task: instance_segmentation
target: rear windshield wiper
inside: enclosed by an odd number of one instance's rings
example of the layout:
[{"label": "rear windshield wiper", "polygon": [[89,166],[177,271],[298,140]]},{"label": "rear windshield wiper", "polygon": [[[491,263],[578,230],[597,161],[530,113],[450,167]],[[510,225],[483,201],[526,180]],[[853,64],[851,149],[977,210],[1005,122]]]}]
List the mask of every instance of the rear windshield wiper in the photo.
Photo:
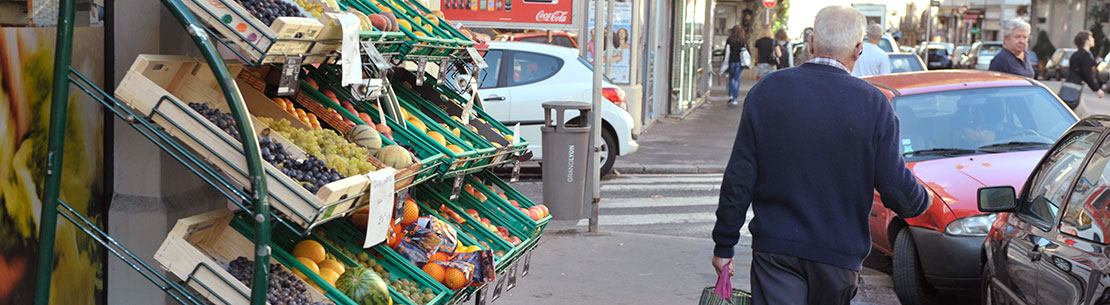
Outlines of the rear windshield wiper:
[{"label": "rear windshield wiper", "polygon": [[982,146],[977,149],[986,150],[1000,148],[1014,148],[1036,146],[1048,146],[1052,144],[1050,143],[1034,141],[1013,141],[1011,142],[999,143]]},{"label": "rear windshield wiper", "polygon": [[953,148],[932,148],[934,149],[921,150],[917,150],[903,153],[903,156],[912,156],[917,155],[921,156],[926,155],[945,155],[947,156],[952,155],[973,154],[979,151],[971,149]]}]

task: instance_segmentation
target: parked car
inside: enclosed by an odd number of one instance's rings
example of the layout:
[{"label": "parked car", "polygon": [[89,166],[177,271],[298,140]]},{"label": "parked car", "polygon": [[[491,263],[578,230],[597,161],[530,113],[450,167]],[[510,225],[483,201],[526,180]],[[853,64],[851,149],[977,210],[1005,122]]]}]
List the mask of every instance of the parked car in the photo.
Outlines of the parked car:
[{"label": "parked car", "polygon": [[[492,116],[509,126],[521,123],[521,136],[530,142],[529,148],[533,153],[533,159],[542,159],[542,134],[540,130],[545,118],[542,103],[552,101],[563,101],[592,102],[592,66],[578,55],[578,50],[554,45],[526,42],[490,41],[488,50],[483,56],[489,67],[480,71],[478,81],[483,109]],[[602,175],[610,172],[617,157],[631,154],[640,148],[632,132],[633,118],[628,114],[624,91],[605,79],[603,87],[603,95],[606,100],[600,112],[602,120]],[[455,81],[449,82],[456,90],[469,78],[450,73],[447,78]],[[577,117],[568,117],[567,121],[581,119]]]},{"label": "parked car", "polygon": [[1096,77],[1099,82],[1105,84],[1110,81],[1110,52],[1108,54],[1098,61]]},{"label": "parked car", "polygon": [[965,69],[988,70],[991,60],[993,60],[994,56],[1004,48],[1002,42],[993,41],[995,42],[975,42],[972,46],[968,56],[961,61],[960,66]]},{"label": "parked car", "polygon": [[1110,231],[1110,194],[1108,186],[1110,179],[1110,143],[1105,139],[1110,125],[1110,116],[1096,115],[1084,119],[1070,128],[1042,158],[1020,188],[996,184],[978,189],[978,206],[981,211],[998,213],[982,246],[982,279],[981,288],[982,304],[1110,304],[1110,267],[1107,263],[1107,235]]},{"label": "parked car", "polygon": [[1070,65],[1070,57],[1076,52],[1076,48],[1061,48],[1056,50],[1046,63],[1044,78],[1050,80],[1054,79],[1058,80],[1062,80],[1068,77]]},{"label": "parked car", "polygon": [[882,49],[888,53],[898,52],[900,49],[896,41],[892,36],[888,34],[884,34],[880,40],[877,45]]},{"label": "parked car", "polygon": [[959,45],[961,46],[956,46],[953,52],[952,56],[954,64],[958,69],[958,63],[967,55],[971,48],[971,46],[965,45]]},{"label": "parked car", "polygon": [[948,50],[945,46],[938,44],[928,44],[930,45],[922,46],[921,55],[926,62],[929,69],[947,69],[952,68],[952,58]]},{"label": "parked car", "polygon": [[549,36],[547,31],[533,31],[530,32],[502,34],[497,36],[494,40],[501,41],[517,41],[541,43],[551,44],[571,48],[578,48],[576,36],[570,33],[562,31],[551,31]]},{"label": "parked car", "polygon": [[934,199],[932,206],[919,217],[903,219],[885,207],[880,196],[876,193],[869,222],[873,248],[892,257],[892,276],[896,294],[904,305],[931,304],[939,294],[972,290],[978,285],[983,240],[995,216],[977,210],[975,190],[985,185],[1020,185],[1051,143],[1079,119],[1047,87],[1018,76],[979,71],[955,70],[895,74],[863,78],[888,95],[901,124],[900,142],[907,167]]},{"label": "parked car", "polygon": [[925,64],[916,54],[908,53],[890,53],[888,55],[891,65],[891,73],[913,72],[926,71]]}]

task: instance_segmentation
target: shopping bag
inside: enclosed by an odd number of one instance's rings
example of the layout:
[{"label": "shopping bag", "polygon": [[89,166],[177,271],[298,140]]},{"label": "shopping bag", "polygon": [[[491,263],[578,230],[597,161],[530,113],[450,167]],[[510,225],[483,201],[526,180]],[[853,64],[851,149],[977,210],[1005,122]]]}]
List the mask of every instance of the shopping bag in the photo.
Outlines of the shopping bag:
[{"label": "shopping bag", "polygon": [[719,74],[724,75],[727,71],[728,73],[730,51],[730,47],[727,43],[726,45],[726,49],[725,49],[723,61],[722,61]]},{"label": "shopping bag", "polygon": [[701,297],[699,301],[699,305],[747,305],[751,303],[751,295],[738,289],[731,288],[730,267],[731,264],[725,264],[722,271],[720,273],[715,287],[708,287],[703,290]]},{"label": "shopping bag", "polygon": [[1080,102],[1083,87],[1079,84],[1072,83],[1068,82],[1063,82],[1058,92],[1058,95],[1066,104],[1068,106],[1072,109],[1076,108]]},{"label": "shopping bag", "polygon": [[742,60],[740,60],[742,68],[747,69],[751,68],[752,64],[752,60],[751,55],[747,48],[746,47],[742,48],[740,55],[741,59]]}]

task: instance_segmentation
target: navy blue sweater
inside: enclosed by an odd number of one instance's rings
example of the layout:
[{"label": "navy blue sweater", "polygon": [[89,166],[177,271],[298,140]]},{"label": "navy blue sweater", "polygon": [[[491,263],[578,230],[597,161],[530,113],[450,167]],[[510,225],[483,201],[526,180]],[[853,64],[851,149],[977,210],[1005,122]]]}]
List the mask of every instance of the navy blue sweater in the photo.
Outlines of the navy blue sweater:
[{"label": "navy blue sweater", "polygon": [[745,99],[740,124],[730,159],[724,174],[713,234],[716,257],[732,257],[749,205],[755,213],[749,227],[753,239],[752,250],[792,256],[853,270],[860,270],[862,262],[871,249],[868,218],[875,190],[881,193],[884,205],[905,218],[920,215],[928,208],[931,198],[905,166],[899,146],[899,123],[886,96],[870,84],[836,67],[808,63],[767,75],[752,88]]}]

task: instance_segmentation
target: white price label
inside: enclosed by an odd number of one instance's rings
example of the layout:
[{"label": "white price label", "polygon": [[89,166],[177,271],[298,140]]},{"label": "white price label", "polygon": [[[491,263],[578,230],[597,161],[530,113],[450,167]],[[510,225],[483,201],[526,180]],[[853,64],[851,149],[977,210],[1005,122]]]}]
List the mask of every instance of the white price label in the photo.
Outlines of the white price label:
[{"label": "white price label", "polygon": [[386,168],[381,170],[370,172],[367,176],[370,180],[369,209],[369,215],[366,230],[365,240],[363,246],[365,248],[371,247],[385,241],[387,237],[391,222],[395,196],[395,170],[391,168]]},{"label": "white price label", "polygon": [[483,58],[474,47],[467,47],[467,51],[469,55],[474,62],[478,67],[480,69],[484,69],[488,67],[488,65]]},{"label": "white price label", "polygon": [[342,72],[341,79],[341,85],[345,86],[362,81],[362,71],[361,58],[359,50],[359,37],[360,25],[358,16],[347,14],[339,14],[338,17],[342,31],[342,37],[340,50],[341,56],[340,60]]},{"label": "white price label", "polygon": [[521,123],[520,125],[519,121],[514,127],[513,130],[513,139],[512,143],[514,146],[520,142],[520,138],[519,133]]}]

